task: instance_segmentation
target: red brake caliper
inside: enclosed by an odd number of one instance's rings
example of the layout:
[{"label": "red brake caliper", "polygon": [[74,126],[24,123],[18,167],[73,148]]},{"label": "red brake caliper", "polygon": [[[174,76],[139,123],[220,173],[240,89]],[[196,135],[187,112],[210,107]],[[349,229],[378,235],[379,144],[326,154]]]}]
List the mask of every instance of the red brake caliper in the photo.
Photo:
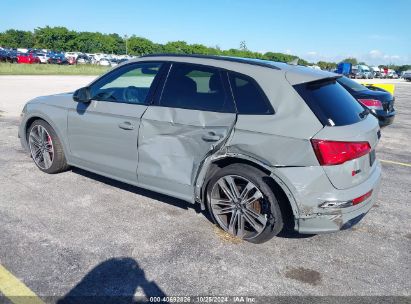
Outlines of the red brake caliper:
[{"label": "red brake caliper", "polygon": [[[47,142],[50,147],[52,146],[52,141],[50,135],[47,135]],[[50,155],[52,152],[49,152]]]}]

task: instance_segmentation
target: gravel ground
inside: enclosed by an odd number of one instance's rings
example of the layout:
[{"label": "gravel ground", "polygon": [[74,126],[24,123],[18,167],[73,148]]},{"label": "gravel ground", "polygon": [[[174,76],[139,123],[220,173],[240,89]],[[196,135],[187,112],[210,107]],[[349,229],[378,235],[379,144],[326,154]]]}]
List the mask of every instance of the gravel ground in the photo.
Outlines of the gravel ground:
[{"label": "gravel ground", "polygon": [[[365,218],[353,229],[331,234],[311,236],[289,235],[275,238],[265,244],[255,245],[234,239],[219,230],[194,206],[184,202],[76,169],[57,175],[47,175],[38,170],[21,147],[17,138],[18,115],[24,101],[37,95],[73,90],[91,81],[93,77],[46,77],[42,76],[12,77],[0,77],[2,93],[0,120],[0,263],[21,280],[38,295],[49,302],[66,295],[98,294],[103,295],[171,295],[221,295],[276,296],[282,295],[341,296],[410,296],[411,284],[411,227],[410,222],[411,168],[383,162],[383,181],[378,201]],[[394,124],[382,130],[382,139],[376,153],[380,159],[411,163],[411,83],[397,83],[396,109],[398,113]]]}]

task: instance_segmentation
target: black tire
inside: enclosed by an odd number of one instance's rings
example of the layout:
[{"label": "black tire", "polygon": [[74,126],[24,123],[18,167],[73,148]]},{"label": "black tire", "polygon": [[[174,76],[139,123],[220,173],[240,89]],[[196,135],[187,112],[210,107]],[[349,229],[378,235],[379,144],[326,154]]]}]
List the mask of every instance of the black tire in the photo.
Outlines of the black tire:
[{"label": "black tire", "polygon": [[271,188],[266,182],[268,176],[260,170],[252,166],[246,164],[242,164],[233,164],[225,167],[217,171],[214,176],[211,177],[210,181],[207,185],[207,199],[206,204],[210,215],[215,224],[227,232],[229,232],[219,224],[213,213],[211,206],[211,193],[214,186],[222,177],[230,175],[238,176],[247,180],[253,183],[263,195],[261,213],[262,214],[266,215],[267,222],[262,232],[256,236],[251,238],[243,237],[244,240],[254,243],[262,243],[267,241],[274,237],[282,230],[284,225],[281,210],[278,201]]},{"label": "black tire", "polygon": [[[62,144],[53,128],[44,120],[38,119],[33,122],[27,130],[26,138],[29,143],[29,135],[32,129],[37,126],[41,126],[45,128],[51,139],[53,146],[53,156],[52,163],[50,167],[46,169],[42,168],[33,160],[38,168],[42,171],[49,174],[54,174],[62,172],[67,170],[70,166],[67,164]],[[32,153],[31,156],[33,158]]]}]

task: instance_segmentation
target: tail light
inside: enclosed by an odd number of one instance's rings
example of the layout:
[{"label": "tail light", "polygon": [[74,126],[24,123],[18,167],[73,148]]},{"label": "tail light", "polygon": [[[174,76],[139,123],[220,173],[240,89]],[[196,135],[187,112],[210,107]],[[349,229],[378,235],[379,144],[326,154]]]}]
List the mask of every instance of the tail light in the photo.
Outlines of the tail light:
[{"label": "tail light", "polygon": [[330,141],[326,140],[312,139],[311,142],[315,153],[320,164],[320,165],[325,166],[337,165],[345,163],[347,161],[355,159],[368,154],[371,150],[370,144],[367,142],[352,142]]},{"label": "tail light", "polygon": [[356,205],[360,203],[361,203],[366,200],[370,197],[371,197],[373,190],[370,190],[370,191],[363,195],[352,200],[352,205]]},{"label": "tail light", "polygon": [[358,197],[348,201],[327,201],[319,205],[319,207],[324,208],[344,208],[354,206],[359,204],[365,201],[369,198],[371,197],[373,190],[371,190],[366,193]]},{"label": "tail light", "polygon": [[371,109],[376,110],[383,110],[383,107],[381,101],[373,99],[358,99],[359,102],[365,106]]}]

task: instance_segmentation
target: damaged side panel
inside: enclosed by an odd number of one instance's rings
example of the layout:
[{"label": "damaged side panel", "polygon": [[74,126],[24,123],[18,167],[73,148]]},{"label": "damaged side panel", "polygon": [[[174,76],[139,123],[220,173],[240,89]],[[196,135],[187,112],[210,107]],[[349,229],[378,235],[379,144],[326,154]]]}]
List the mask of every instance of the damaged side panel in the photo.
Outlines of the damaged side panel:
[{"label": "damaged side panel", "polygon": [[164,192],[188,201],[193,201],[195,177],[199,167],[205,158],[219,148],[228,137],[234,125],[236,118],[236,113],[221,113],[154,106],[150,106],[144,115],[142,120],[138,145],[139,161],[137,172],[139,184],[159,188]]},{"label": "damaged side panel", "polygon": [[[309,140],[284,137],[270,134],[256,133],[246,130],[237,130],[236,128],[233,138],[227,148],[228,152],[248,155],[259,160],[265,164],[272,167],[281,166],[293,166],[316,165],[318,162],[313,153],[310,141]],[[243,139],[247,137],[247,141]]]},{"label": "damaged side panel", "polygon": [[[371,207],[377,195],[378,191],[374,191],[371,198],[365,203],[345,208],[339,208],[326,210],[318,206],[327,201],[348,201],[354,198],[362,195],[371,189],[379,189],[381,169],[379,162],[377,163],[373,172],[368,180],[361,184],[346,190],[335,189],[325,174],[323,168],[319,166],[303,167],[276,168],[276,173],[280,179],[286,183],[295,198],[300,212],[298,223],[298,231],[302,233],[317,233],[323,231],[327,232],[340,230],[349,227],[343,227],[348,219],[359,217],[367,212]],[[352,226],[355,222],[350,222]]]}]

